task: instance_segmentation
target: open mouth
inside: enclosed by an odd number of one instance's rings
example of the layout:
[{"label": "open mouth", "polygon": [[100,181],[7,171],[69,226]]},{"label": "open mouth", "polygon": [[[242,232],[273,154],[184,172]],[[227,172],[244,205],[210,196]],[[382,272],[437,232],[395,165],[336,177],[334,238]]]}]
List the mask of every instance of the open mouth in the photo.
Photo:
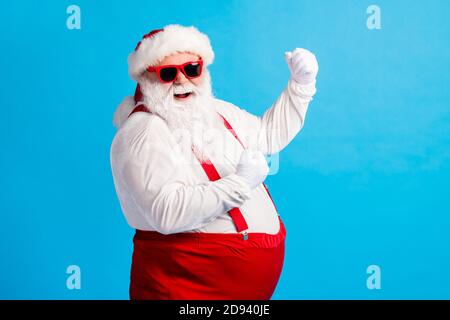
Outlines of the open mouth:
[{"label": "open mouth", "polygon": [[187,93],[178,94],[174,94],[174,97],[178,99],[185,99],[189,97],[192,93],[193,92],[185,92]]}]

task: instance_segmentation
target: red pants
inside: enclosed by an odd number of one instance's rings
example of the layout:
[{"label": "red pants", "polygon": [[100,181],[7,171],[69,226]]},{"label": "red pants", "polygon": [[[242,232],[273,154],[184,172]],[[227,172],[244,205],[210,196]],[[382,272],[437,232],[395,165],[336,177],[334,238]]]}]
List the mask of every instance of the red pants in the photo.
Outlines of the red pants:
[{"label": "red pants", "polygon": [[132,261],[130,291],[130,299],[163,299],[182,300],[186,299],[249,300],[266,300],[270,299],[275,289],[281,273],[283,264],[285,247],[284,243],[286,231],[280,218],[280,231],[274,235],[262,233],[248,233],[248,240],[243,240],[242,234],[196,233],[182,233],[166,235],[151,231],[143,231],[137,230],[134,239],[134,249]]}]

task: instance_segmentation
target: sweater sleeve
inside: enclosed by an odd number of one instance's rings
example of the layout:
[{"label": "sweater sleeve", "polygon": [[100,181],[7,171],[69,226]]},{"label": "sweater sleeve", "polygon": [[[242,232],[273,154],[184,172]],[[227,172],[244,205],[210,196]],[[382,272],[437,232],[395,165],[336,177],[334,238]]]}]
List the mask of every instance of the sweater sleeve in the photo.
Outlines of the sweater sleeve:
[{"label": "sweater sleeve", "polygon": [[252,114],[231,104],[231,108],[227,108],[230,113],[230,117],[239,129],[247,147],[259,150],[266,155],[274,154],[280,151],[286,147],[300,131],[304,124],[309,103],[316,92],[315,83],[308,85],[301,85],[292,80],[290,80],[285,88],[271,107],[267,109],[261,117]]},{"label": "sweater sleeve", "polygon": [[151,226],[160,233],[167,234],[182,232],[200,228],[234,207],[239,207],[250,198],[251,189],[238,175],[231,174],[213,182],[207,180],[200,183],[194,172],[195,166],[200,166],[195,157],[187,161],[178,151],[171,134],[166,126],[156,116],[149,120],[150,124],[140,129],[133,129],[132,134],[123,134],[120,150],[116,167],[129,194],[131,195],[140,212]]}]

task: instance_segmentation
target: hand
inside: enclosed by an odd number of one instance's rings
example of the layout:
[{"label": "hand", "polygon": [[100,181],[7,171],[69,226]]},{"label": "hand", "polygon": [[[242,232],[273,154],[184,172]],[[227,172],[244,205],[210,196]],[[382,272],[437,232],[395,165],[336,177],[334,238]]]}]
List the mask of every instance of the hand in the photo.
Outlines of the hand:
[{"label": "hand", "polygon": [[241,154],[239,162],[237,166],[236,174],[245,180],[250,187],[252,189],[256,188],[259,184],[263,182],[267,176],[269,169],[267,162],[263,154],[259,151],[249,149],[245,149]]},{"label": "hand", "polygon": [[285,58],[291,72],[291,78],[297,82],[298,84],[305,85],[313,83],[315,80],[319,69],[317,60],[314,54],[309,51],[305,49],[296,48],[293,52],[285,52]]}]

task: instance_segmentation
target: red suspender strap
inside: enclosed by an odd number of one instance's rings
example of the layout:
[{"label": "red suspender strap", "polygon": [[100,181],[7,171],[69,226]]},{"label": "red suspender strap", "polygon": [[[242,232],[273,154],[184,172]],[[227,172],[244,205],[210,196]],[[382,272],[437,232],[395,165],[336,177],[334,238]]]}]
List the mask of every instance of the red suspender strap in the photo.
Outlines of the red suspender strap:
[{"label": "red suspender strap", "polygon": [[246,230],[248,230],[248,226],[244,217],[240,209],[236,207],[229,210],[228,213],[232,219],[238,232],[244,234],[244,240],[247,240],[247,237]]},{"label": "red suspender strap", "polygon": [[146,112],[150,113],[146,106],[143,104],[139,104],[141,105],[136,106],[129,115],[128,117],[132,115],[133,113],[138,112]]},{"label": "red suspender strap", "polygon": [[[229,214],[233,221],[238,232],[240,233],[248,229],[248,226],[242,213],[239,208],[233,208],[227,212],[229,213]],[[215,167],[212,163],[212,162],[208,160],[206,161],[200,161],[201,164],[204,170],[210,181],[215,181],[219,179],[220,179],[220,175]],[[194,154],[198,154],[197,153],[194,146],[193,145],[193,150]]]},{"label": "red suspender strap", "polygon": [[235,131],[227,120],[220,114],[219,114],[222,119],[223,119],[225,127],[229,130],[241,145],[245,150],[245,146],[244,145],[237,135]]},{"label": "red suspender strap", "polygon": [[[229,130],[241,145],[245,150],[245,146],[244,145],[237,135],[235,131],[227,120],[220,114],[219,114],[222,119],[223,119],[225,127]],[[267,185],[264,182],[262,183],[274,206],[277,212],[278,212],[272,197],[268,189]]]},{"label": "red suspender strap", "polygon": [[[243,233],[245,241],[247,239],[247,235],[246,230],[249,228],[242,213],[239,208],[232,208],[228,212],[234,223],[236,228],[239,233]],[[202,167],[208,177],[210,181],[215,181],[221,178],[217,170],[210,160],[200,161]],[[140,104],[133,109],[129,116],[136,112],[146,112],[151,113],[146,106],[142,104]],[[240,142],[239,138],[235,135],[234,131],[226,120],[222,117],[226,126],[233,134],[238,140]],[[194,146],[191,147],[195,155],[198,156]]]}]

